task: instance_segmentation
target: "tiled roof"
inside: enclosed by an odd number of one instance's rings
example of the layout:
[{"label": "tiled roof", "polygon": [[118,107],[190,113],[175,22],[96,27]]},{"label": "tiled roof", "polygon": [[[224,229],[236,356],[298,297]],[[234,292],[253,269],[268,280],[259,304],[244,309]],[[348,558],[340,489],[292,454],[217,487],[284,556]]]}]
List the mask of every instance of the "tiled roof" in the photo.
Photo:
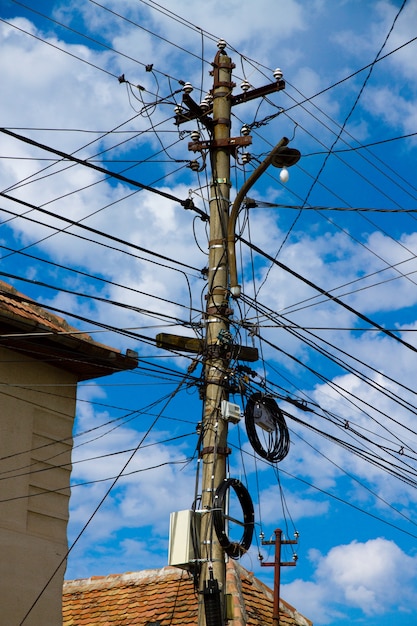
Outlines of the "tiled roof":
[{"label": "tiled roof", "polygon": [[[63,597],[63,626],[145,626],[155,624],[162,626],[193,626],[197,625],[198,603],[198,595],[195,590],[193,580],[187,571],[170,566],[159,569],[64,582]],[[228,621],[230,626],[264,626],[272,624],[273,593],[270,589],[237,563],[232,561],[227,564],[227,592],[233,595],[233,620]],[[312,626],[311,622],[298,613],[293,607],[281,600],[280,607],[280,626]]]},{"label": "tiled roof", "polygon": [[62,318],[47,311],[6,283],[0,280],[0,345],[25,354],[51,363],[56,366],[76,374],[79,380],[97,377],[110,374],[116,371],[132,369],[137,366],[137,355],[131,351],[125,356],[118,350],[96,342],[87,334],[83,333],[72,327]]}]

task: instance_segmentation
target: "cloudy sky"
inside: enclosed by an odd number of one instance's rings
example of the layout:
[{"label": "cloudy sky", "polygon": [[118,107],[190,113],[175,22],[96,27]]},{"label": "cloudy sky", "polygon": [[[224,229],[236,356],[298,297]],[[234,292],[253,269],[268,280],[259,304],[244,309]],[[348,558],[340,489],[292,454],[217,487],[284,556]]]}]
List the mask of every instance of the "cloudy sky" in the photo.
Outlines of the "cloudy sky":
[{"label": "cloudy sky", "polygon": [[[192,0],[4,1],[0,8],[1,131],[0,166],[1,202],[1,278],[89,333],[99,342],[139,352],[141,366],[134,372],[80,384],[75,439],[67,579],[164,566],[167,562],[169,513],[190,508],[195,497],[197,425],[201,418],[201,361],[189,372],[192,360],[155,348],[154,337],[161,331],[201,337],[205,302],[208,231],[200,213],[209,211],[210,164],[206,154],[189,152],[188,145],[198,122],[174,125],[175,107],[181,104],[184,81],[193,84],[192,98],[199,103],[212,88],[211,65],[222,37],[234,64],[235,95],[245,79],[253,89],[274,82],[273,69],[282,68],[286,89],[232,108],[232,136],[239,136],[244,123],[251,127],[250,161],[246,165],[241,150],[232,159],[230,199],[283,135],[303,154],[284,185],[277,169],[270,167],[250,192],[259,207],[241,211],[237,228],[245,242],[237,246],[242,297],[232,304],[231,332],[236,343],[258,346],[260,357],[247,381],[235,370],[234,378],[245,391],[230,397],[243,409],[250,393],[262,389],[273,395],[286,416],[291,442],[288,456],[277,465],[266,464],[250,446],[243,421],[230,427],[230,475],[246,483],[255,506],[256,530],[252,547],[241,563],[270,585],[271,569],[260,567],[259,552],[267,562],[274,554],[259,539],[261,532],[268,540],[279,527],[290,540],[298,531],[297,566],[282,569],[282,596],[318,626],[416,624],[417,563],[416,418],[417,244],[415,163],[417,152],[416,0],[383,0],[235,0],[198,3]],[[69,159],[67,155],[124,176],[130,183]],[[181,203],[190,197],[200,212],[187,211]],[[188,166],[196,158],[198,173]]]}]

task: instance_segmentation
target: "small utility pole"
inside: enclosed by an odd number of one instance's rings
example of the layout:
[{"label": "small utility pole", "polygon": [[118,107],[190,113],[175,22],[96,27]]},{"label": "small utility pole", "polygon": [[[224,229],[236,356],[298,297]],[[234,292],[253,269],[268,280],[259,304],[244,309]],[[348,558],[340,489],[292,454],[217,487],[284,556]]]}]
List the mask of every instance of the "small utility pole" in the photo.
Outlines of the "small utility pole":
[{"label": "small utility pole", "polygon": [[228,282],[227,234],[229,214],[230,182],[230,159],[231,95],[233,87],[231,77],[233,65],[230,59],[221,47],[213,62],[213,139],[210,154],[211,158],[212,178],[210,194],[210,219],[208,284],[206,314],[206,332],[205,395],[202,448],[202,476],[201,561],[199,619],[199,626],[204,626],[205,621],[204,593],[217,593],[217,587],[220,592],[219,601],[222,619],[224,614],[225,562],[224,553],[213,530],[211,511],[214,505],[214,491],[226,477],[227,433],[228,427],[227,421],[221,417],[221,402],[228,399],[227,383],[228,375],[228,349],[227,345],[229,329]]},{"label": "small utility pole", "polygon": [[275,541],[262,541],[262,545],[271,545],[275,544],[275,555],[274,562],[261,562],[261,566],[270,566],[274,567],[274,592],[273,617],[272,626],[279,626],[280,622],[279,612],[280,592],[280,584],[281,566],[296,566],[296,557],[293,561],[287,562],[281,562],[281,545],[292,545],[297,544],[297,539],[293,540],[282,540],[282,529],[277,529],[274,531],[275,535]]}]

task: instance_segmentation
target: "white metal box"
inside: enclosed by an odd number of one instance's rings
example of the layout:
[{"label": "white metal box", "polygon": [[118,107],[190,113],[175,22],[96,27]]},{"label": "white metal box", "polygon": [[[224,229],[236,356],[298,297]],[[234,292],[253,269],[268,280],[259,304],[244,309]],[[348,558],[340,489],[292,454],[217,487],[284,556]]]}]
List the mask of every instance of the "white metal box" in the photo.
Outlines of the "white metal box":
[{"label": "white metal box", "polygon": [[239,422],[241,418],[241,410],[239,405],[229,402],[225,400],[222,400],[221,405],[221,413],[223,418],[235,424]]},{"label": "white metal box", "polygon": [[200,537],[200,515],[192,510],[185,510],[181,511],[170,513],[169,547],[168,562],[169,565],[179,567],[185,569],[189,569],[192,564],[198,557]]}]

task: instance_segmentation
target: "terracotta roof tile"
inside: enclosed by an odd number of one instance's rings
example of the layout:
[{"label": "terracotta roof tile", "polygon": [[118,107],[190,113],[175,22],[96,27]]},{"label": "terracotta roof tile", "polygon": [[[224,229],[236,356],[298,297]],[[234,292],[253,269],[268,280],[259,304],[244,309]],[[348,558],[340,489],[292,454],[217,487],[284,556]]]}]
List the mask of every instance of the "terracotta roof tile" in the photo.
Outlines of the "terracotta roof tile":
[{"label": "terracotta roof tile", "polygon": [[83,333],[72,327],[62,318],[45,310],[34,301],[20,293],[5,282],[0,281],[0,345],[41,360],[50,362],[54,365],[75,373],[80,380],[107,375],[117,371],[132,369],[137,366],[137,355],[130,350],[125,356],[117,350],[96,342],[87,334]]},{"label": "terracotta roof tile", "polygon": [[[159,622],[161,626],[196,626],[198,611],[198,596],[195,591],[193,580],[187,571],[172,567],[166,567],[161,569],[69,581],[64,582],[63,597],[63,626],[145,626],[149,623]],[[272,623],[273,592],[253,575],[232,560],[227,567],[227,592],[233,595],[234,619],[229,622],[230,626],[264,626]],[[312,626],[312,623],[301,615],[287,603],[281,600],[280,605],[280,620],[283,626]]]}]

